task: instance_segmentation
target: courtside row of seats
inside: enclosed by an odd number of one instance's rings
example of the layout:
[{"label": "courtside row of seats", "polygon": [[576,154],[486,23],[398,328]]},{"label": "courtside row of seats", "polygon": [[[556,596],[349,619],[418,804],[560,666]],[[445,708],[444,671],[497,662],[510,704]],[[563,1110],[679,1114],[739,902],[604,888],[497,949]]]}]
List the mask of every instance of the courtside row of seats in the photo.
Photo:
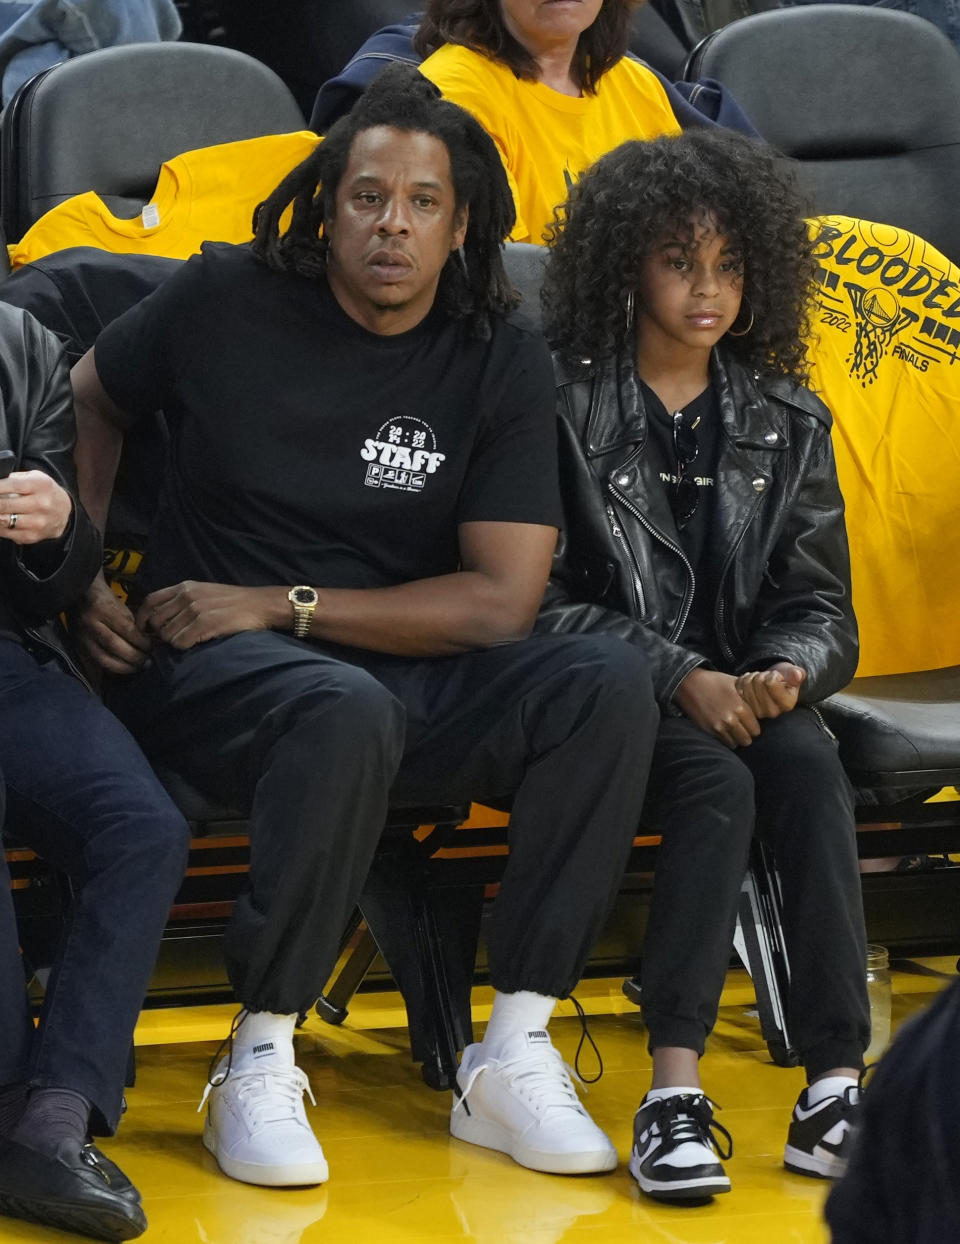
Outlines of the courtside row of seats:
[{"label": "courtside row of seats", "polygon": [[[760,132],[798,160],[814,212],[875,216],[928,236],[949,258],[960,259],[960,235],[953,210],[960,170],[960,58],[939,32],[918,19],[884,10],[827,5],[762,13],[723,28],[692,54],[686,74],[719,79],[740,99]],[[161,163],[189,149],[303,128],[303,110],[281,80],[262,63],[234,49],[182,43],[111,48],[56,67],[28,83],[0,117],[0,220],[9,239],[16,239],[50,207],[92,189],[120,216],[137,215],[150,197]],[[464,829],[467,809],[396,810],[362,907],[370,933],[351,968],[329,993],[327,1018],[340,1018],[377,941],[407,999],[415,1055],[436,1087],[449,1086],[458,1052],[470,1038],[469,993],[485,886],[496,881],[505,846],[504,816],[477,810]],[[859,796],[860,848],[863,857],[960,849],[960,804],[927,802],[940,788],[960,782],[960,667],[859,679],[823,707]],[[764,1034],[777,1061],[793,1060],[782,997],[789,970],[778,935],[778,879],[758,848],[744,890],[740,928],[757,988]],[[171,773],[164,778],[198,833],[238,833],[245,809],[214,808]],[[508,266],[530,312],[537,314],[543,251],[520,245],[508,247]],[[374,8],[378,25],[397,18],[396,5],[358,3],[344,7],[358,22],[323,70],[334,73],[369,32]],[[649,870],[656,841],[639,837],[631,868]],[[126,497],[128,512],[149,507],[146,497]],[[410,834],[411,826],[436,826],[431,834]]]}]

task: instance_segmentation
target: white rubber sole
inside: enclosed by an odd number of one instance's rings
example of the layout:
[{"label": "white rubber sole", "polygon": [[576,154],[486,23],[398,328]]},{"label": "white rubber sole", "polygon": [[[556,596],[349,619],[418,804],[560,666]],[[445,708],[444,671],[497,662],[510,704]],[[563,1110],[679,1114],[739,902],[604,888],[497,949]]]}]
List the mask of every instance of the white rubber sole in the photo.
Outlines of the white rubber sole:
[{"label": "white rubber sole", "polygon": [[208,1119],[205,1124],[202,1138],[204,1146],[214,1157],[223,1173],[238,1181],[259,1186],[274,1187],[312,1186],[327,1182],[329,1175],[328,1165],[322,1154],[318,1160],[306,1163],[267,1165],[245,1162],[232,1158],[220,1151],[216,1132]]},{"label": "white rubber sole", "polygon": [[842,1159],[831,1155],[819,1157],[786,1144],[784,1152],[784,1166],[792,1172],[825,1179],[839,1179],[845,1172],[847,1163]]},{"label": "white rubber sole", "polygon": [[618,1163],[618,1156],[613,1147],[568,1153],[545,1152],[531,1148],[498,1124],[468,1115],[463,1109],[451,1114],[450,1131],[454,1137],[465,1142],[506,1154],[519,1164],[527,1168],[545,1173],[564,1174],[581,1174],[602,1173],[614,1170]]},{"label": "white rubber sole", "polygon": [[731,1191],[731,1183],[727,1176],[708,1176],[686,1181],[681,1185],[674,1181],[666,1181],[652,1180],[640,1171],[640,1162],[636,1153],[632,1153],[629,1163],[630,1172],[642,1191],[649,1196],[662,1200],[697,1200]]}]

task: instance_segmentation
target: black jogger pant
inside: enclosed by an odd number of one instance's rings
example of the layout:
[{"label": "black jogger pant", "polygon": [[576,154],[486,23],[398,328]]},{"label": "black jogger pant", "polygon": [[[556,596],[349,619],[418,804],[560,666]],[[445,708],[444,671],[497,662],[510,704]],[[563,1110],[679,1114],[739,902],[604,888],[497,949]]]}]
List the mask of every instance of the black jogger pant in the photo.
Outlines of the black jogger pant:
[{"label": "black jogger pant", "polygon": [[652,1048],[676,1045],[703,1053],[705,1038],[714,1025],[730,953],[739,894],[754,830],[773,852],[782,884],[784,936],[792,973],[786,1019],[809,1077],[839,1066],[859,1067],[871,1034],[865,977],[865,930],[855,840],[852,791],[839,761],[836,744],[812,710],[800,707],[785,715],[761,722],[761,735],[748,746],[731,750],[685,718],[663,719],[656,741],[643,822],[662,833],[641,970],[643,1009]]},{"label": "black jogger pant", "polygon": [[239,1000],[251,1009],[285,1013],[306,1010],[320,993],[335,963],[342,931],[359,898],[389,803],[452,803],[513,795],[509,859],[492,916],[488,945],[493,985],[503,991],[529,990],[564,997],[573,988],[618,889],[641,807],[658,717],[645,660],[635,649],[611,637],[545,636],[452,657],[425,660],[393,657],[301,641],[274,632],[246,632],[181,652],[157,646],[151,667],[130,680],[117,681],[113,702],[152,758],[178,771],[207,795],[250,808],[251,885],[238,902],[225,944],[230,975]]}]

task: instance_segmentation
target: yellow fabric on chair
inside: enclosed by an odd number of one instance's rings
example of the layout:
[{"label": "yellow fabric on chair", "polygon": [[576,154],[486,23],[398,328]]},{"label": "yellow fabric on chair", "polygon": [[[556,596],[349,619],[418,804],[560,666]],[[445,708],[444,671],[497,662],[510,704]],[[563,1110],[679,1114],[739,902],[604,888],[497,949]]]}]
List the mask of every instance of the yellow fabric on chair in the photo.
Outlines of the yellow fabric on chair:
[{"label": "yellow fabric on chair", "polygon": [[818,266],[818,303],[812,385],[831,409],[835,422],[833,439],[841,488],[845,497],[852,564],[854,602],[861,633],[860,677],[931,669],[960,664],[960,270],[921,238],[904,230],[843,216],[828,216],[810,221]]},{"label": "yellow fabric on chair", "polygon": [[320,139],[310,131],[299,131],[204,147],[175,157],[161,166],[156,187],[143,212],[129,220],[114,216],[99,195],[91,191],[75,196],[48,210],[8,252],[13,269],[67,247],[90,246],[118,253],[139,253],[187,260],[207,240],[239,243],[251,240],[253,209],[272,192],[289,171],[312,153]]}]

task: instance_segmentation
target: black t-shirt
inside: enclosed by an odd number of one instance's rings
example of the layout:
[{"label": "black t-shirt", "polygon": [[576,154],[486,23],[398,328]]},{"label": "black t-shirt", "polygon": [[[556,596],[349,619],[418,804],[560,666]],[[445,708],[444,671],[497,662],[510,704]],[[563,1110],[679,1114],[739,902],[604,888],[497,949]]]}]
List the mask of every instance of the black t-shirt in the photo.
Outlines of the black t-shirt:
[{"label": "black t-shirt", "polygon": [[[696,436],[698,448],[697,457],[686,470],[698,485],[699,499],[697,507],[690,519],[676,531],[676,539],[693,567],[696,585],[692,607],[677,643],[704,656],[718,668],[722,668],[723,661],[716,638],[713,612],[717,593],[719,568],[710,550],[716,468],[719,456],[721,430],[719,405],[713,387],[709,386],[681,410],[682,421]],[[648,416],[649,438],[647,451],[654,458],[660,478],[672,507],[678,472],[678,464],[673,435],[673,412],[669,412],[654,392],[640,379],[639,387]]]},{"label": "black t-shirt", "polygon": [[546,345],[530,328],[495,317],[489,341],[470,336],[465,325],[435,308],[418,326],[403,334],[383,337],[366,330],[344,313],[325,282],[270,270],[246,247],[210,243],[153,294],[107,327],[96,342],[96,368],[107,393],[121,409],[140,417],[163,407],[171,429],[170,455],[143,570],[145,591],[188,579],[255,586],[282,583],[361,588],[386,586],[456,571],[459,562],[457,524],[481,520],[560,525],[552,367]]}]

